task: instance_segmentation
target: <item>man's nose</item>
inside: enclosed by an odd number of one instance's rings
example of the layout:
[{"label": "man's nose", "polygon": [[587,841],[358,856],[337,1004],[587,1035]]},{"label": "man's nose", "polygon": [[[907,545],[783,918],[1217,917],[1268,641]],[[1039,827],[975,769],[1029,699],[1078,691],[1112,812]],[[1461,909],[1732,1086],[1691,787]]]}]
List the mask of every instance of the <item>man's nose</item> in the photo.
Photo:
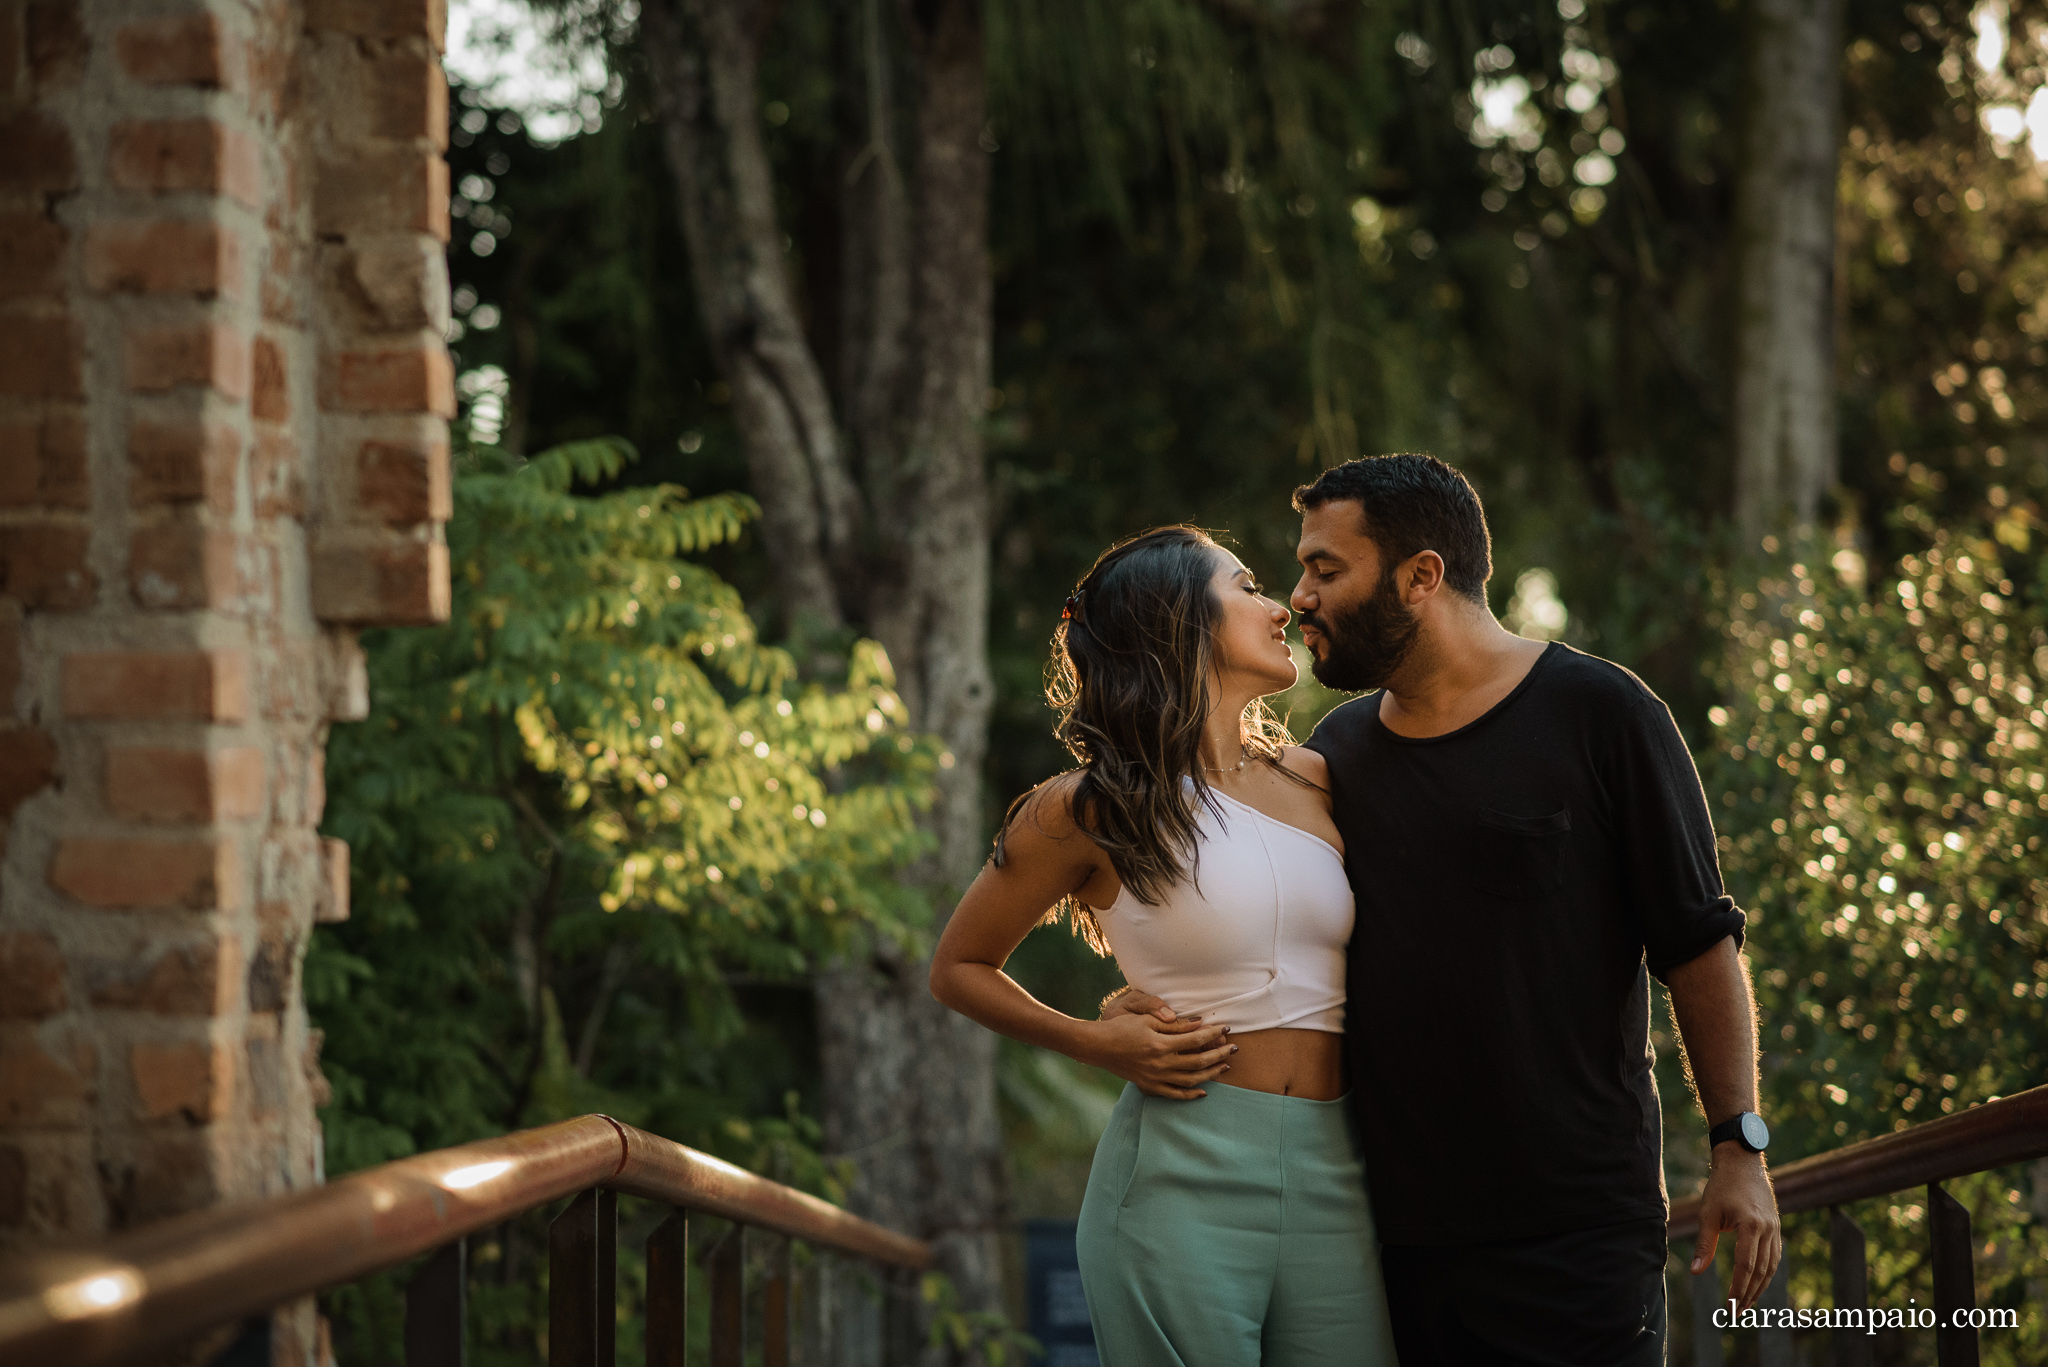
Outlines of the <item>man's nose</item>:
[{"label": "man's nose", "polygon": [[1317,603],[1316,597],[1303,583],[1299,583],[1290,595],[1289,604],[1295,612],[1305,614],[1314,610]]}]

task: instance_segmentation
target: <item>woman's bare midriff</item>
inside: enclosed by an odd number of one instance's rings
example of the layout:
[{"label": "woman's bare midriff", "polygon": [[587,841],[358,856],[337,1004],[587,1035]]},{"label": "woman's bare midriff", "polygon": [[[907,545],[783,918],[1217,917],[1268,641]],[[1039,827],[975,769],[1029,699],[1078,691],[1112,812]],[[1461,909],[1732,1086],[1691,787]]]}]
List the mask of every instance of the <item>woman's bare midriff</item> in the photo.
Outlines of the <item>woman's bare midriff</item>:
[{"label": "woman's bare midriff", "polygon": [[1230,1070],[1214,1081],[1245,1089],[1322,1101],[1339,1099],[1348,1090],[1341,1035],[1331,1032],[1296,1029],[1271,1029],[1230,1035],[1230,1042],[1238,1045],[1238,1052],[1229,1058]]}]

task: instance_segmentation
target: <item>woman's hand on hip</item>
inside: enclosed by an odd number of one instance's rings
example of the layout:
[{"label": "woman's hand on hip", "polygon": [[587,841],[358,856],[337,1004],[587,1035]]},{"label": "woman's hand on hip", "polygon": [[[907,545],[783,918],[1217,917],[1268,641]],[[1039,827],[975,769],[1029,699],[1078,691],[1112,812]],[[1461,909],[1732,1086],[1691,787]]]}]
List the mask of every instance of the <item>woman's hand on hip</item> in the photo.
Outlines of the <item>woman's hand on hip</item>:
[{"label": "woman's hand on hip", "polygon": [[[1203,1026],[1198,1018],[1178,1018],[1156,998],[1130,991],[1105,1005],[1103,1018],[1089,1026],[1090,1050],[1086,1061],[1126,1080],[1148,1095],[1189,1101],[1205,1095],[1198,1087],[1229,1070],[1228,1058],[1238,1047],[1227,1040],[1228,1026]],[[1131,997],[1145,1004],[1125,1005]]]}]

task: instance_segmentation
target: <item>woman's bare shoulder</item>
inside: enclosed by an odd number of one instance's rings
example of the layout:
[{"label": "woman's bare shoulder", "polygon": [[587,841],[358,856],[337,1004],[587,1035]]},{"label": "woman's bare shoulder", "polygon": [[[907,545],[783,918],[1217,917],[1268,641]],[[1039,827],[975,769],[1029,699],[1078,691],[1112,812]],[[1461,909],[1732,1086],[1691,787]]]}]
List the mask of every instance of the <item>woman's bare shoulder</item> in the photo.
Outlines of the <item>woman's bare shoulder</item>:
[{"label": "woman's bare shoulder", "polygon": [[1039,839],[1061,842],[1083,833],[1074,815],[1074,801],[1084,771],[1077,768],[1047,779],[1017,800],[1008,823],[1011,838]]}]

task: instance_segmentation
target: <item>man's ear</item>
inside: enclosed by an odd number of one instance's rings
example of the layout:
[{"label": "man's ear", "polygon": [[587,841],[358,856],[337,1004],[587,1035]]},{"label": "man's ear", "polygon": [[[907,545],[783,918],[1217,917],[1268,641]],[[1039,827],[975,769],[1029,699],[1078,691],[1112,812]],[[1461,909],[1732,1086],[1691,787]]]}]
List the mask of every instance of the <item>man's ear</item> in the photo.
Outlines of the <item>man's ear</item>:
[{"label": "man's ear", "polygon": [[1396,582],[1401,588],[1401,599],[1411,610],[1435,595],[1444,583],[1445,566],[1440,554],[1432,550],[1423,550],[1406,560],[1397,573]]}]

